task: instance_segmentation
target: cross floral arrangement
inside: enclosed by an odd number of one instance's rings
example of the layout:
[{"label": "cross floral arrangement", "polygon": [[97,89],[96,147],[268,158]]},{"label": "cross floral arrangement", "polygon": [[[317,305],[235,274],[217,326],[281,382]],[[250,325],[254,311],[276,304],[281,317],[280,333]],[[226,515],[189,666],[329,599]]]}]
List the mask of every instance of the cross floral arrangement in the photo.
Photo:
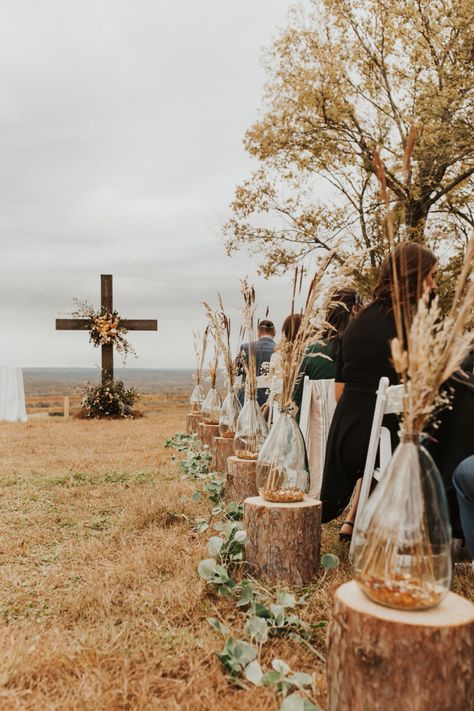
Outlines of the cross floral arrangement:
[{"label": "cross floral arrangement", "polygon": [[89,341],[96,347],[112,344],[119,353],[122,353],[124,362],[128,354],[135,354],[134,348],[125,337],[128,331],[122,324],[124,320],[116,310],[109,312],[103,307],[99,310],[96,310],[93,305],[86,301],[82,302],[75,299],[76,310],[72,313],[72,317],[82,318],[86,318],[90,320],[89,336]]}]

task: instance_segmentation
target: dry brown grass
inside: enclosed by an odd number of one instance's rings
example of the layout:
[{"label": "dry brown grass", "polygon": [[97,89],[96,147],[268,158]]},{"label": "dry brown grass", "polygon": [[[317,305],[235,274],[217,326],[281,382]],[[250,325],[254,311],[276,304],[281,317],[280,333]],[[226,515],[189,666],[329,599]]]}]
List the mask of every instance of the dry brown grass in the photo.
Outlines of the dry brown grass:
[{"label": "dry brown grass", "polygon": [[[190,521],[207,510],[205,506],[189,501],[194,485],[180,480],[163,442],[166,437],[183,428],[185,411],[176,409],[165,415],[124,422],[40,420],[23,425],[0,425],[0,493],[0,552],[2,565],[0,609],[0,709],[68,710],[133,709],[195,710],[249,708],[267,711],[278,709],[280,701],[271,690],[238,690],[227,682],[215,654],[224,644],[206,622],[208,615],[223,618],[237,636],[241,635],[242,619],[234,604],[208,590],[195,572],[199,561],[206,555],[206,534],[192,534]],[[320,701],[324,706],[324,669],[312,653],[293,641],[277,640],[265,646],[264,664],[276,657],[285,659],[294,669],[318,673]],[[346,562],[313,589],[303,617],[315,621],[329,618],[333,589],[351,574]],[[341,553],[337,541],[337,524],[325,527],[323,549]],[[466,575],[457,577],[464,593],[472,594],[472,579]],[[320,650],[324,650],[324,631],[313,642]]]}]

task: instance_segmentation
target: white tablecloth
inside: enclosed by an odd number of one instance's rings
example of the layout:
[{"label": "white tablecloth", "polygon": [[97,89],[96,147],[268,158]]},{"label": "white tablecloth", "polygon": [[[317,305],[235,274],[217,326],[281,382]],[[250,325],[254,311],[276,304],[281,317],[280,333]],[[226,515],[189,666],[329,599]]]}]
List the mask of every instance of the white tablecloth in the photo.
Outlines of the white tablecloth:
[{"label": "white tablecloth", "polygon": [[0,364],[0,421],[27,421],[25,405],[25,398],[24,391],[23,376],[21,368]]}]

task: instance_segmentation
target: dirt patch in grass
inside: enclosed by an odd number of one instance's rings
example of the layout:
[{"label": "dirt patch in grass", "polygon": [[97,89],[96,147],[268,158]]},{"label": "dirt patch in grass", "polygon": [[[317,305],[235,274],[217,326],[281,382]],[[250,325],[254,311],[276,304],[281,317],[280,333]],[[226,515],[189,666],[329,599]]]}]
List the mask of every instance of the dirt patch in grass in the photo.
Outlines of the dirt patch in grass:
[{"label": "dirt patch in grass", "polygon": [[[149,416],[137,421],[36,420],[24,425],[0,425],[0,572],[0,708],[42,710],[155,709],[189,711],[244,708],[272,711],[278,709],[282,700],[270,689],[241,690],[229,684],[216,657],[224,642],[205,621],[210,616],[222,618],[236,636],[242,636],[242,616],[233,603],[206,587],[196,573],[199,561],[206,556],[207,533],[197,534],[191,529],[195,517],[209,513],[207,504],[191,501],[195,486],[179,478],[177,465],[163,446],[164,439],[184,427],[185,409],[176,409],[163,416]],[[337,540],[338,524],[324,526],[322,549],[342,556],[342,565],[309,590],[308,603],[300,615],[311,623],[330,618],[332,592],[351,575],[345,549]],[[317,672],[318,701],[325,707],[324,665],[311,650],[292,640],[277,639],[265,644],[262,661],[267,667],[275,657],[283,659],[296,671]],[[454,589],[472,598],[474,579],[467,566],[456,571]],[[312,644],[324,653],[324,630],[318,630]]]}]

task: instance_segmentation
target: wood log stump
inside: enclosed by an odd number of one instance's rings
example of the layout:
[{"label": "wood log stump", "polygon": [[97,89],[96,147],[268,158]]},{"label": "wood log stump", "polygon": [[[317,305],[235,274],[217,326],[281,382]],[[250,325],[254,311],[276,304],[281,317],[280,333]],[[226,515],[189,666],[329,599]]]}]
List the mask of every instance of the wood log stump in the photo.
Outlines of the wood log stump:
[{"label": "wood log stump", "polygon": [[186,416],[186,430],[188,434],[197,433],[198,428],[198,424],[201,422],[202,416],[200,413],[188,413]]},{"label": "wood log stump", "polygon": [[225,488],[225,500],[240,503],[250,496],[256,496],[258,492],[256,484],[256,460],[244,460],[234,456],[230,456],[227,461],[227,474]]},{"label": "wood log stump", "polygon": [[375,604],[366,597],[353,580],[339,587],[335,594],[332,620],[329,627],[327,671],[328,683],[328,711],[402,711],[466,711],[474,708],[474,604],[451,592],[439,606],[425,611],[398,611]]},{"label": "wood log stump", "polygon": [[273,582],[283,582],[296,585],[303,585],[311,582],[317,573],[320,562],[320,534],[322,505],[320,501],[307,497],[302,501],[293,503],[272,503],[259,496],[245,499],[244,506],[243,528],[248,533],[244,559],[252,566],[252,574],[269,578]]},{"label": "wood log stump", "polygon": [[219,436],[214,438],[214,453],[213,451],[214,464],[216,471],[222,473],[227,473],[227,459],[231,456],[233,456],[233,437],[228,438]]},{"label": "wood log stump", "polygon": [[[203,445],[207,445],[209,449],[210,454],[213,455],[213,445],[214,437],[219,436],[219,424],[206,424],[201,421],[198,425],[198,436]],[[214,463],[214,457],[211,461],[212,466]]]}]

